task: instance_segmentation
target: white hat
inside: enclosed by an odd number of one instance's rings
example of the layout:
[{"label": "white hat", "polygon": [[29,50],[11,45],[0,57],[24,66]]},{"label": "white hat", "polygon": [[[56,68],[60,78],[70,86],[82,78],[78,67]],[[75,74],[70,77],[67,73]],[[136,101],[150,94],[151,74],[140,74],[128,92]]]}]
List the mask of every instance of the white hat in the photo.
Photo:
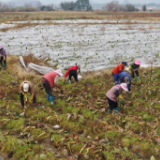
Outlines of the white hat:
[{"label": "white hat", "polygon": [[30,91],[29,90],[29,84],[28,83],[24,83],[23,87],[23,91],[26,92]]},{"label": "white hat", "polygon": [[121,83],[120,85],[124,91],[128,91],[127,84],[125,83]]},{"label": "white hat", "polygon": [[59,69],[54,72],[58,73],[59,76],[63,77],[64,76],[61,70]]}]

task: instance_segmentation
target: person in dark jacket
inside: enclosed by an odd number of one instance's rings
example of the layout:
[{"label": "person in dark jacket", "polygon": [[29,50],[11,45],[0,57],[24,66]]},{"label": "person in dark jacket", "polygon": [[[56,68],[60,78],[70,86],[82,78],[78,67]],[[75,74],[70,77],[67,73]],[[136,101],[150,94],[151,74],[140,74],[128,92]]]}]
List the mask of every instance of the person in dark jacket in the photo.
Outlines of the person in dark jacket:
[{"label": "person in dark jacket", "polygon": [[0,47],[0,65],[5,69],[7,67],[7,63],[6,60],[7,54],[3,46],[1,44]]},{"label": "person in dark jacket", "polygon": [[[24,81],[21,83],[19,88],[20,92],[20,100],[22,109],[24,108],[24,104],[27,103],[28,103],[29,100],[30,103],[34,103],[38,102],[36,100],[36,95],[34,86],[31,82],[26,80],[27,81]],[[28,97],[30,97],[29,99],[28,101]]]},{"label": "person in dark jacket", "polygon": [[121,72],[121,73],[116,75],[117,82],[118,84],[125,83],[127,84],[127,87],[130,92],[131,90],[131,83],[132,79],[129,73],[127,72]]},{"label": "person in dark jacket", "polygon": [[77,70],[79,70],[80,73],[80,66],[77,65],[75,66],[70,67],[68,71],[66,72],[65,77],[69,76],[68,81],[68,83],[72,83],[71,82],[72,77],[74,77],[74,79],[77,83],[78,81],[78,74]]},{"label": "person in dark jacket", "polygon": [[135,73],[137,77],[137,81],[138,80],[140,79],[139,74],[139,70],[141,63],[141,61],[139,60],[137,60],[129,66],[130,71],[131,69],[132,78],[135,78]]}]

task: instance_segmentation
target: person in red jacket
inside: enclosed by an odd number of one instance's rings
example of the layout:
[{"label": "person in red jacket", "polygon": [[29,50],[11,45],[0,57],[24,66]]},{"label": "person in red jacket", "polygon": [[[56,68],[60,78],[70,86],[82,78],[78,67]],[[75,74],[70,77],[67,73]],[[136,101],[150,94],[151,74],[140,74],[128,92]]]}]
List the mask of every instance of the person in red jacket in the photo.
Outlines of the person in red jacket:
[{"label": "person in red jacket", "polygon": [[63,76],[63,72],[62,74],[61,70],[58,70],[51,72],[43,76],[42,81],[44,87],[47,94],[47,98],[49,102],[50,101],[52,105],[55,99],[55,97],[52,93],[52,89],[53,87],[57,87],[60,88],[62,93],[63,93],[63,91],[60,85],[58,85],[58,81],[59,77],[62,77]]},{"label": "person in red jacket", "polygon": [[127,66],[128,66],[127,62],[123,62],[117,66],[112,70],[112,74],[114,79],[114,82],[117,82],[117,79],[115,75],[120,73],[124,71],[126,65]]},{"label": "person in red jacket", "polygon": [[65,77],[69,76],[68,81],[68,83],[71,83],[72,75],[77,83],[78,81],[78,75],[77,71],[78,69],[80,74],[80,66],[77,65],[75,66],[70,67],[68,71],[66,72]]}]

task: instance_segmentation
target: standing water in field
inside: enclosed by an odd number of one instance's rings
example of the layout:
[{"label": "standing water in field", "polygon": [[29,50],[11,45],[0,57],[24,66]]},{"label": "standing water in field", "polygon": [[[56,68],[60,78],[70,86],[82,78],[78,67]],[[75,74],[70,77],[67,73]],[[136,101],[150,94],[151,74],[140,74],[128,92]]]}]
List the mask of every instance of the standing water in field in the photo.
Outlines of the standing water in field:
[{"label": "standing water in field", "polygon": [[[63,69],[75,64],[77,62],[82,65],[82,71],[96,70],[113,67],[114,66],[125,60],[126,61],[131,62],[135,59],[140,59],[142,62],[142,67],[150,65],[153,61],[156,66],[160,61],[160,35],[158,34],[160,30],[160,23],[156,22],[146,21],[138,21],[133,24],[103,24],[109,21],[95,20],[65,20],[63,21],[51,21],[58,24],[54,25],[41,25],[42,23],[46,23],[46,21],[39,21],[39,25],[14,30],[10,30],[6,32],[0,32],[1,39],[0,43],[3,44],[7,51],[11,54],[26,55],[31,53],[38,57],[45,54],[49,57],[50,63],[59,68]],[[12,25],[8,25],[9,28],[21,22],[12,22]],[[29,23],[35,23],[33,20]],[[3,24],[4,29],[5,24]],[[84,24],[77,24],[82,23]]]}]

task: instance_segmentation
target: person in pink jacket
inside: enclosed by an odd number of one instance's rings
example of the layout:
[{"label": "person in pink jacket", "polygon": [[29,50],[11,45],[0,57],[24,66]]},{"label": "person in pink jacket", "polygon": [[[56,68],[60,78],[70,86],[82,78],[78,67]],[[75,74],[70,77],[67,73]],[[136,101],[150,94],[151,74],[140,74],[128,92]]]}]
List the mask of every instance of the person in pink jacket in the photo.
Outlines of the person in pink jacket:
[{"label": "person in pink jacket", "polygon": [[78,69],[80,73],[80,66],[77,65],[75,66],[70,67],[68,71],[66,72],[65,77],[68,77],[69,75],[68,82],[69,83],[71,83],[72,75],[77,83],[78,81],[78,75],[77,71]]},{"label": "person in pink jacket", "polygon": [[47,94],[47,98],[49,102],[50,101],[52,105],[55,99],[55,97],[52,93],[52,89],[53,87],[57,87],[61,89],[61,92],[63,92],[63,91],[60,85],[58,85],[58,81],[59,77],[62,77],[63,76],[63,72],[62,74],[61,70],[58,70],[51,72],[43,76],[42,81],[44,87]]},{"label": "person in pink jacket", "polygon": [[109,105],[109,112],[110,112],[114,109],[118,114],[119,109],[117,101],[118,96],[121,95],[123,90],[128,92],[127,84],[125,83],[121,83],[121,84],[113,86],[107,93],[108,94],[106,94]]}]

